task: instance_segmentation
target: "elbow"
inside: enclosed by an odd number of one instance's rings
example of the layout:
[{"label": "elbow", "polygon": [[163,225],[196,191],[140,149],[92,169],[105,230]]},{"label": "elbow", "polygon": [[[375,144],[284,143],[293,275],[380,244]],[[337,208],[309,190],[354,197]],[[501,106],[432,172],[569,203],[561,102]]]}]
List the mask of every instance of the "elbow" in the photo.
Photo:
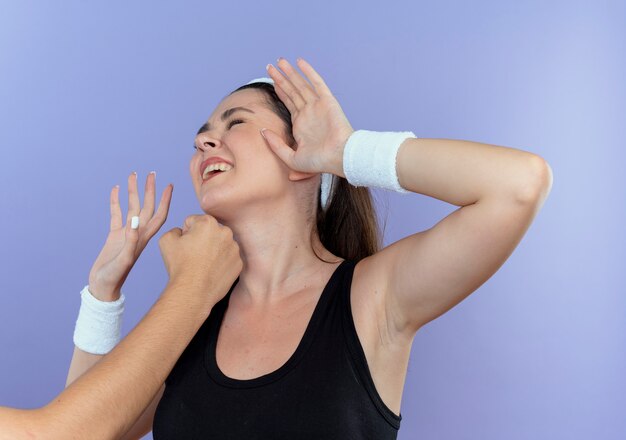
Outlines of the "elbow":
[{"label": "elbow", "polygon": [[519,188],[516,194],[516,200],[523,204],[542,204],[550,193],[553,181],[553,175],[551,167],[545,159],[535,154],[531,154],[529,159],[528,170],[528,174],[521,188]]}]

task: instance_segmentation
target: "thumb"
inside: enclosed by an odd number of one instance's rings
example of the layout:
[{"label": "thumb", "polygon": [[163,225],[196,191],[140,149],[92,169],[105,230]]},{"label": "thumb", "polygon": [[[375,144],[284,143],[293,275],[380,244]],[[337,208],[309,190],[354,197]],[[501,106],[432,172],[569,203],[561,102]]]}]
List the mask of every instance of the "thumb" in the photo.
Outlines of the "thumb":
[{"label": "thumb", "polygon": [[296,169],[294,158],[296,152],[291,148],[283,141],[281,137],[269,129],[264,128],[261,129],[261,133],[274,153],[291,169]]}]

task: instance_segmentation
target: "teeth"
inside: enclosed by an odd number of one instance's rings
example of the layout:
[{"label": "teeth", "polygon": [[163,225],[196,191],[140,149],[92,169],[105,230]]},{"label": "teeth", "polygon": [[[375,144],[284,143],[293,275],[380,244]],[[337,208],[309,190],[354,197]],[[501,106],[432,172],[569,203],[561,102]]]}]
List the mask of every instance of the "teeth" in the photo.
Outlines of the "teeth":
[{"label": "teeth", "polygon": [[212,164],[208,166],[207,166],[203,172],[203,180],[207,178],[208,174],[212,171],[218,170],[223,171],[227,171],[233,168],[229,165],[225,163],[219,163],[217,164]]}]

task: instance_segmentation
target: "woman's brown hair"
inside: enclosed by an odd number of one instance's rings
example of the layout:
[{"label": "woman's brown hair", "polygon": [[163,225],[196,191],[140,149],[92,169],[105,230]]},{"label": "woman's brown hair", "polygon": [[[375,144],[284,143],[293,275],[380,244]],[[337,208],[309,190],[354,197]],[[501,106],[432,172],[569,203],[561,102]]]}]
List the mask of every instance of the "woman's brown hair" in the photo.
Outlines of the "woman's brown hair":
[{"label": "woman's brown hair", "polygon": [[[321,208],[321,187],[318,193],[318,202],[315,226],[321,242],[328,251],[346,260],[360,260],[377,252],[382,248],[382,238],[370,190],[366,187],[356,187],[350,184],[345,178],[335,175],[334,194],[326,211]],[[285,125],[285,134],[288,145],[293,147],[296,143],[292,133],[292,124],[290,112],[276,93],[273,85],[265,82],[256,82],[239,87],[230,94],[246,89],[256,89],[262,92],[266,98],[266,102],[270,109],[282,119]],[[311,228],[311,234],[315,233],[315,229]],[[321,261],[325,261],[315,254]]]}]

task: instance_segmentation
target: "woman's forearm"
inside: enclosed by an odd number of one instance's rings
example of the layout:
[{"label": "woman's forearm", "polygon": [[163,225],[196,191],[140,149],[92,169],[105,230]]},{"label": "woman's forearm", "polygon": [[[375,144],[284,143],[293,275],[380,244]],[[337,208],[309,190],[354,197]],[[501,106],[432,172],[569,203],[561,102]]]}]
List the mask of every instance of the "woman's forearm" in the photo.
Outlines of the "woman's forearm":
[{"label": "woman's forearm", "polygon": [[201,325],[207,318],[214,304],[208,301],[211,296],[194,291],[192,287],[169,284],[159,298],[140,322],[118,345],[99,362],[77,379],[51,402],[43,408],[32,410],[0,409],[0,438],[23,439],[116,439],[129,429],[158,391],[178,359]]},{"label": "woman's forearm", "polygon": [[[462,140],[419,138],[406,138],[400,146],[396,158],[396,170],[399,184],[407,190],[429,196],[459,206],[466,206],[472,204],[485,197],[497,197],[521,201],[535,200],[542,190],[547,196],[546,188],[551,186],[552,174],[549,165],[539,156],[529,152],[513,148]],[[345,178],[343,167],[344,147],[336,150],[334,159],[329,162],[327,171]],[[551,184],[546,186],[547,180]]]},{"label": "woman's forearm", "polygon": [[66,387],[67,387],[78,378],[100,361],[105,355],[99,355],[86,352],[75,346],[74,349],[66,381]]},{"label": "woman's forearm", "polygon": [[538,191],[546,181],[546,174],[550,172],[549,166],[541,157],[529,152],[513,148],[462,140],[415,138],[405,139],[398,152],[397,159],[397,170],[399,183],[405,189],[439,199],[458,206],[464,206],[472,204],[485,197],[498,196],[523,200],[535,198]]}]

